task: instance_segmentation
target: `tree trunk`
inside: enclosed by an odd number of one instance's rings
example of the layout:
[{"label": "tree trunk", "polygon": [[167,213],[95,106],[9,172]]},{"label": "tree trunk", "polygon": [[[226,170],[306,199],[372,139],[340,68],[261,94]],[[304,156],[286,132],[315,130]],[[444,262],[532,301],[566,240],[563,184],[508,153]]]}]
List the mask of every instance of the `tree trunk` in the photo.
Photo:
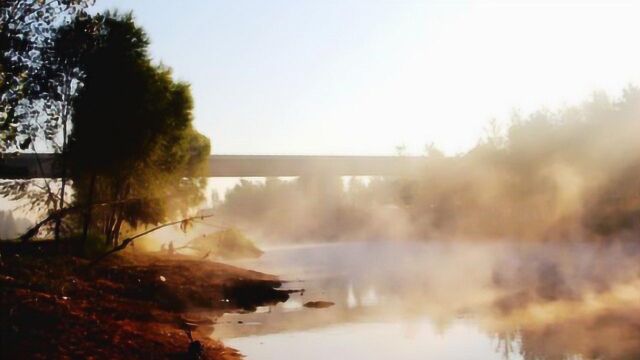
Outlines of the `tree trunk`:
[{"label": "tree trunk", "polygon": [[[125,205],[121,204],[117,206],[117,220],[113,229],[112,237],[114,241],[114,245],[118,247],[118,243],[120,235],[121,226],[123,222],[124,218],[124,206]],[[130,193],[130,185],[127,181],[121,188],[121,192],[118,198],[123,200],[127,199]]]},{"label": "tree trunk", "polygon": [[112,210],[108,216],[108,218],[105,230],[105,234],[106,242],[109,247],[113,246],[112,229],[113,231],[114,222],[115,218],[114,210]]},{"label": "tree trunk", "polygon": [[[119,205],[114,205],[109,214],[105,230],[105,234],[106,240],[108,246],[114,246],[113,238],[115,225],[117,217]],[[118,180],[113,190],[112,196],[112,200],[114,203],[118,202],[121,198],[122,183]]]},{"label": "tree trunk", "polygon": [[[65,206],[64,200],[65,196],[66,178],[66,168],[67,166],[66,161],[67,153],[66,155],[67,139],[68,108],[69,104],[65,103],[63,106],[62,116],[63,130],[63,139],[61,165],[61,192],[58,209],[62,210]],[[54,239],[59,245],[60,237],[60,232],[62,219],[61,217],[56,220],[54,232]],[[68,93],[70,90],[69,78],[65,76],[63,95],[66,100],[68,100]]]},{"label": "tree trunk", "polygon": [[[64,150],[66,146],[66,141],[67,140],[63,140],[62,165],[61,189],[61,193],[59,201],[58,209],[63,209],[65,205],[64,202],[66,182],[66,156]],[[54,233],[54,238],[57,243],[60,239],[60,231],[62,218],[58,218],[56,221]],[[66,121],[63,126],[64,130],[63,131],[63,135],[66,139]]]},{"label": "tree trunk", "polygon": [[113,235],[114,245],[117,246],[119,245],[119,241],[120,233],[121,226],[123,222],[123,218],[122,214],[121,214],[116,222],[113,232]]}]

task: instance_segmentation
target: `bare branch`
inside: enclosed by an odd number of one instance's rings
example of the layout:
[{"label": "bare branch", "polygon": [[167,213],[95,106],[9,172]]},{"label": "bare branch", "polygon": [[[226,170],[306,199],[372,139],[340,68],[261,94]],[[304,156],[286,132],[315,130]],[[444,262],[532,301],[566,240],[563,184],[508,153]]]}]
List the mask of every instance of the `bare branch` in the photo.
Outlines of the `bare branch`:
[{"label": "bare branch", "polygon": [[[30,229],[22,235],[13,239],[4,239],[11,241],[18,241],[25,242],[30,240],[39,233],[40,228],[50,222],[64,217],[71,213],[86,211],[87,205],[82,206],[73,206],[53,211],[45,218],[37,223]],[[132,199],[126,199],[117,201],[96,203],[90,204],[90,208],[101,207],[115,206],[143,200],[162,199],[160,198],[134,198]],[[203,219],[214,216],[212,215],[206,215],[202,216],[197,216],[192,218],[184,219],[178,222],[179,223],[186,220],[190,221],[194,219]]]},{"label": "bare branch", "polygon": [[163,224],[152,228],[135,235],[123,240],[122,243],[116,246],[107,252],[101,255],[90,263],[89,266],[93,266],[108,256],[116,252],[118,252],[124,249],[136,239],[166,227],[183,223],[194,220],[203,220],[203,219],[212,217],[215,215],[201,215],[187,218]]}]

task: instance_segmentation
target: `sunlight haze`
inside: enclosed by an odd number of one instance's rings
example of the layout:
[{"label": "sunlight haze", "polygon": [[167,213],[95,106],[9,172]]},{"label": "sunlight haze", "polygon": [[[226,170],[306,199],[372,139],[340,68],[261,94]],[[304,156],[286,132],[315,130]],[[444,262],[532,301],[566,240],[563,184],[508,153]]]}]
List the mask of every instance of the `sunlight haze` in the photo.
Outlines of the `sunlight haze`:
[{"label": "sunlight haze", "polygon": [[432,142],[449,154],[465,151],[475,145],[492,117],[506,123],[514,110],[526,114],[541,107],[553,108],[578,102],[600,89],[616,97],[628,83],[640,84],[640,50],[635,44],[640,24],[635,18],[640,2],[628,1],[307,1],[265,1],[98,1],[94,11],[113,8],[131,9],[150,36],[153,58],[173,67],[177,77],[192,84],[197,128],[212,139],[213,153],[276,154],[394,154],[396,145],[406,145],[407,153],[422,154],[425,144]]},{"label": "sunlight haze", "polygon": [[45,359],[324,360],[328,359],[407,360],[640,360],[640,46],[640,0],[1,0],[0,5],[0,359]]}]

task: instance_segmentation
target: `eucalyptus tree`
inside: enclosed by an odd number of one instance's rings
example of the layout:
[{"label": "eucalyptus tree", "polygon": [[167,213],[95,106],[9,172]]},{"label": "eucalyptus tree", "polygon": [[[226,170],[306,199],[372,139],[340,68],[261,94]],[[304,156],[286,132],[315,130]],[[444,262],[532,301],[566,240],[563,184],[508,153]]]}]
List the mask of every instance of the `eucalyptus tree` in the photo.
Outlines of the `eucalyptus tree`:
[{"label": "eucalyptus tree", "polygon": [[[10,1],[0,6],[2,18],[2,101],[0,105],[1,152],[48,150],[61,153],[63,177],[60,186],[54,189],[47,182],[43,184],[21,181],[0,184],[0,194],[13,200],[28,199],[28,206],[48,211],[49,215],[27,235],[32,236],[45,224],[55,221],[54,234],[59,237],[63,217],[85,208],[84,217],[74,217],[84,223],[84,238],[89,229],[102,233],[109,243],[116,245],[123,225],[133,228],[165,221],[178,213],[185,214],[191,204],[202,199],[203,178],[187,176],[198,175],[210,151],[209,140],[194,129],[192,123],[192,100],[188,84],[174,81],[169,68],[152,64],[147,50],[149,42],[144,31],[135,24],[132,16],[108,13],[89,16],[83,10],[90,2],[81,0],[48,1]],[[73,180],[74,194],[72,199],[65,195],[67,175]],[[96,204],[107,205],[94,208]]]},{"label": "eucalyptus tree", "polygon": [[[3,0],[0,4],[0,151],[3,155],[12,152],[26,151],[37,153],[41,151],[65,153],[69,121],[71,114],[71,100],[81,84],[82,74],[70,58],[61,58],[55,47],[59,26],[72,22],[73,18],[86,17],[84,10],[94,2],[90,0]],[[31,210],[57,211],[65,206],[65,193],[66,177],[64,176],[59,186],[48,181],[7,181],[0,183],[0,194],[12,200],[23,200]],[[55,227],[56,239],[59,235],[61,224],[59,218]],[[67,164],[62,164],[63,175]]]},{"label": "eucalyptus tree", "polygon": [[62,63],[53,50],[58,27],[78,16],[84,16],[84,9],[93,2],[88,0],[55,0],[45,1],[23,0],[3,0],[0,4],[0,81],[0,152],[29,150],[33,141],[40,137],[56,151],[61,146],[54,141],[64,121],[68,119],[68,99],[78,75],[68,69],[63,74]]},{"label": "eucalyptus tree", "polygon": [[[73,103],[73,117],[69,148],[69,158],[76,205],[86,207],[83,219],[85,237],[88,230],[102,234],[110,245],[116,245],[123,227],[133,228],[165,222],[175,215],[185,215],[190,205],[202,199],[203,179],[194,176],[198,175],[210,151],[209,140],[194,129],[192,112],[193,104],[188,84],[174,81],[169,68],[153,64],[148,53],[149,39],[130,14],[104,13],[89,19],[79,19],[61,30],[61,37],[71,39],[91,34],[92,40],[70,41],[71,44],[89,44],[80,52],[79,63],[84,76],[83,85]],[[94,207],[98,203],[105,203],[113,206]],[[99,26],[96,31],[85,31],[95,26]]]}]

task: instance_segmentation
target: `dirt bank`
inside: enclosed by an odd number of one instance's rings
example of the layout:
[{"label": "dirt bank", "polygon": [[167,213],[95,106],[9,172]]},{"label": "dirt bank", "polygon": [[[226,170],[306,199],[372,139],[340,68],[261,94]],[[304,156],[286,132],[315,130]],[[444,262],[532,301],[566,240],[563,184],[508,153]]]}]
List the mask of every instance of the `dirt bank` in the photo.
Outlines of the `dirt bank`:
[{"label": "dirt bank", "polygon": [[202,354],[208,359],[241,359],[240,354],[217,341],[209,338],[215,318],[225,311],[250,310],[257,306],[286,300],[289,294],[275,289],[282,283],[275,277],[222,264],[182,257],[176,258],[131,254],[111,258],[89,270],[86,260],[73,257],[59,257],[36,255],[8,255],[4,253],[0,267],[1,359],[49,358],[142,359],[180,359],[195,358],[187,353],[190,343],[187,333],[193,329],[193,340],[202,345]]}]

